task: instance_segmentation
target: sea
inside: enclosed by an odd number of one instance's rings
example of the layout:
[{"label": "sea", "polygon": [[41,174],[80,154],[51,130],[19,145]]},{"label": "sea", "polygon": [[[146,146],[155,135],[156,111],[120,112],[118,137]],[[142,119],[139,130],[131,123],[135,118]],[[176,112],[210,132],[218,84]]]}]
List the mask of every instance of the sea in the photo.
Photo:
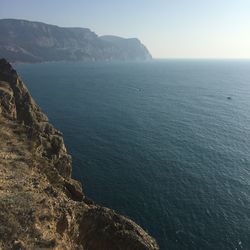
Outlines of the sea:
[{"label": "sea", "polygon": [[111,208],[135,221],[156,239],[161,249],[182,250],[209,249],[213,250],[234,249],[250,249],[250,60],[155,60],[148,62],[66,62],[35,64],[14,64],[15,67],[36,101],[47,115],[54,126],[63,132],[66,146],[73,159],[73,177],[82,182],[85,194],[91,199],[100,204]]}]

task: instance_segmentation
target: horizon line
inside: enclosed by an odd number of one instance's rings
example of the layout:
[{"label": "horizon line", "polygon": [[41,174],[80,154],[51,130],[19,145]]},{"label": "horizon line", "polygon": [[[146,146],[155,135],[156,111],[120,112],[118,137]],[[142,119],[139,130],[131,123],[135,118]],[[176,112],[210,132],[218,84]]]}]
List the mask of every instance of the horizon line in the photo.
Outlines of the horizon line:
[{"label": "horizon line", "polygon": [[235,57],[229,58],[231,57],[226,58],[220,57],[182,57],[184,58],[180,57],[154,57],[151,59],[156,60],[250,60],[250,56],[249,58],[241,57],[237,57],[233,58]]}]

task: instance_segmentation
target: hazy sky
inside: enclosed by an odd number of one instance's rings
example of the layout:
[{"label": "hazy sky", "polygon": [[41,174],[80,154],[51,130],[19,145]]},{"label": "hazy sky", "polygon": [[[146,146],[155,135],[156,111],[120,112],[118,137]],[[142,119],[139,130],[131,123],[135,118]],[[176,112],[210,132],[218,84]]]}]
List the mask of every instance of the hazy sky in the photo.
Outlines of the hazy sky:
[{"label": "hazy sky", "polygon": [[94,31],[99,35],[109,34],[127,37],[138,37],[149,49],[152,54],[155,58],[250,58],[250,0],[0,0],[0,18],[16,18],[40,21],[61,26],[70,26],[87,27]]}]

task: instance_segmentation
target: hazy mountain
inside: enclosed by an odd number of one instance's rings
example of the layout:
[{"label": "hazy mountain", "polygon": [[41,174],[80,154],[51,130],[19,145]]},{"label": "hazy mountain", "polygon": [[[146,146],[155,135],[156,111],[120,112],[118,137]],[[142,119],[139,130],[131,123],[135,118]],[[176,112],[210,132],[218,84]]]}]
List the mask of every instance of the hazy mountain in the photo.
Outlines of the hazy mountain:
[{"label": "hazy mountain", "polygon": [[0,56],[5,58],[11,61],[28,62],[59,61],[64,60],[81,60],[88,61],[119,60],[123,61],[130,60],[147,60],[152,58],[146,47],[136,38],[126,39],[113,36],[104,36],[100,37],[90,30],[86,28],[68,28],[60,27],[39,22],[33,22],[24,20],[8,19],[0,19]]}]

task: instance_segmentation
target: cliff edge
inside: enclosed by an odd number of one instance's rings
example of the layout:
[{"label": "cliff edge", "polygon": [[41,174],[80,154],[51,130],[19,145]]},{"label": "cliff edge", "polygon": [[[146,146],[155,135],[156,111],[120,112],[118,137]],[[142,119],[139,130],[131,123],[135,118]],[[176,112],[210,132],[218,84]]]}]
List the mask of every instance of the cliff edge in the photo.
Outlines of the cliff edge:
[{"label": "cliff edge", "polygon": [[0,249],[28,249],[53,249],[64,250],[68,249],[101,250],[122,249],[154,250],[159,249],[155,240],[151,237],[139,226],[129,219],[116,213],[112,210],[98,205],[86,198],[82,190],[81,184],[71,178],[71,157],[67,152],[63,140],[62,134],[51,125],[46,116],[32,98],[23,82],[9,63],[4,59],[0,59],[0,190]]},{"label": "cliff edge", "polygon": [[24,20],[12,19],[0,19],[0,55],[12,62],[35,62],[58,61],[140,61],[151,60],[152,56],[146,47],[137,39],[127,39],[119,37],[109,36],[101,37],[90,30],[86,28],[67,28],[43,23]]}]

